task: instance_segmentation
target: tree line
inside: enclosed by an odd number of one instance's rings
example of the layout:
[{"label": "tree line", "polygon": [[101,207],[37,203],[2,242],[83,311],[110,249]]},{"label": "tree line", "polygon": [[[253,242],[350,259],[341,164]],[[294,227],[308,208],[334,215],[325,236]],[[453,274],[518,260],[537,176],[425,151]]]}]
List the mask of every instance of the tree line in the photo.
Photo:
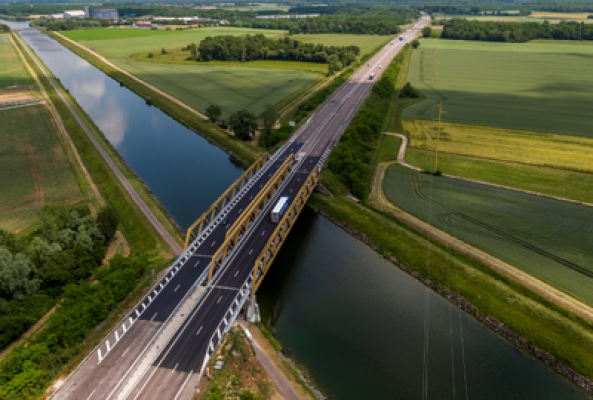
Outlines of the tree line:
[{"label": "tree line", "polygon": [[48,30],[53,31],[63,31],[79,29],[84,28],[97,28],[110,26],[111,24],[109,21],[97,18],[89,19],[77,19],[74,18],[70,19],[38,19],[34,21],[31,25],[35,27],[44,27]]},{"label": "tree line", "polygon": [[[87,279],[101,264],[105,256],[107,247],[117,228],[117,218],[110,208],[103,209],[95,218],[85,206],[69,210],[64,207],[46,205],[40,213],[41,227],[28,235],[17,235],[4,231],[0,231],[0,326],[3,327],[0,334],[0,350],[7,346],[37,321],[59,298],[64,288],[69,284]],[[41,304],[29,310],[21,304],[37,303]]]},{"label": "tree line", "polygon": [[545,20],[543,23],[531,22],[509,22],[487,21],[473,21],[465,19],[454,19],[443,22],[442,38],[468,40],[509,42],[525,42],[536,39],[577,40],[593,40],[593,25],[576,22],[561,22],[557,24],[551,24]]},{"label": "tree line", "polygon": [[202,40],[199,45],[191,44],[189,48],[192,58],[201,61],[217,60],[222,61],[240,61],[244,62],[263,59],[301,61],[306,62],[329,63],[331,71],[339,70],[353,62],[360,53],[360,48],[356,46],[325,46],[321,44],[304,43],[286,36],[279,39],[270,39],[261,34],[240,37],[228,35],[224,36],[208,37]]}]

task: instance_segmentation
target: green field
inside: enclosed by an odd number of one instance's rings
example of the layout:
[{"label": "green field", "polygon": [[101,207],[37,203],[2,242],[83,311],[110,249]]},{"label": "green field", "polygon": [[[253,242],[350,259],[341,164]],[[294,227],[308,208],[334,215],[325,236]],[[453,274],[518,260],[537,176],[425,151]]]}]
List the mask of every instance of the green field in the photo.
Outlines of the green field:
[{"label": "green field", "polygon": [[[589,137],[593,139],[593,119],[590,114],[593,107],[593,75],[590,62],[593,58],[593,46],[567,43],[563,46],[547,43],[526,43],[522,44],[456,41],[423,39],[419,49],[413,53],[408,80],[419,89],[428,99],[405,109],[403,116],[407,118],[431,120],[437,115],[434,104],[443,99],[443,110],[448,112],[443,120],[448,122]],[[438,79],[435,75],[437,54],[435,50],[437,45],[440,51]]]},{"label": "green field", "polygon": [[398,206],[441,229],[511,264],[593,306],[593,248],[590,241],[593,236],[593,208],[536,196],[443,177],[437,177],[412,171],[398,165],[388,167],[384,183],[384,191],[389,200]]},{"label": "green field", "polygon": [[529,16],[511,15],[513,16],[494,16],[490,15],[466,16],[461,16],[443,15],[441,19],[463,18],[468,20],[487,21],[514,22],[537,22],[542,23],[545,21],[552,23],[558,23],[562,21],[569,21],[589,23],[593,23],[593,19],[581,18],[575,18],[576,15],[582,16],[584,14],[558,13],[535,13]]},{"label": "green field", "polygon": [[58,140],[45,114],[43,107],[39,105],[0,111],[0,124],[2,128],[0,138],[0,230],[17,231],[32,225],[38,218],[37,213],[44,204],[72,204],[82,199],[75,176]]},{"label": "green field", "polygon": [[[151,35],[136,37],[131,37],[109,38],[115,30],[106,28],[102,31],[98,29],[91,33],[91,40],[72,39],[77,40],[85,46],[107,58],[125,58],[137,53],[152,52],[159,52],[162,48],[171,49],[178,49],[192,43],[198,43],[203,39],[209,36],[230,35],[239,36],[249,34],[262,34],[273,37],[274,36],[284,35],[287,31],[277,30],[273,30],[225,27],[211,27],[193,30],[177,32],[178,31],[151,31],[159,33]],[[76,31],[62,32],[67,37]]]},{"label": "green field", "polygon": [[63,31],[61,34],[75,41],[85,41],[104,40],[125,38],[140,37],[164,36],[171,35],[186,34],[202,30],[197,28],[185,30],[173,30],[169,31],[163,30],[139,29],[128,27],[121,28],[112,27],[108,28],[98,28],[79,30]]},{"label": "green field", "polygon": [[276,103],[313,80],[318,79],[318,75],[310,72],[251,68],[232,68],[168,64],[146,63],[118,59],[113,61],[116,65],[177,98],[185,103],[198,110],[203,111],[212,103],[221,106],[224,119],[235,111],[245,108],[257,114],[263,110],[263,106],[268,103]]},{"label": "green field", "polygon": [[0,90],[8,86],[31,84],[32,80],[21,61],[6,34],[0,34]]},{"label": "green field", "polygon": [[379,46],[386,44],[389,41],[396,36],[363,35],[349,34],[297,34],[290,36],[303,42],[322,44],[328,46],[344,46],[355,45],[360,47],[361,51],[360,56],[370,52]]}]

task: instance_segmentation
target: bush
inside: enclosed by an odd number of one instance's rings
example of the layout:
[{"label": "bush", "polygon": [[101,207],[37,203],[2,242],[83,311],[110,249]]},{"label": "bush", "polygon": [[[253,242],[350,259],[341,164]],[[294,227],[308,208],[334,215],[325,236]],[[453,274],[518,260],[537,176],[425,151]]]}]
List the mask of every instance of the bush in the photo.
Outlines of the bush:
[{"label": "bush", "polygon": [[420,95],[416,89],[408,82],[407,82],[402,89],[399,95],[400,98],[418,98],[421,96]]},{"label": "bush", "polygon": [[417,39],[414,39],[411,43],[412,47],[415,49],[419,47],[420,43]]}]

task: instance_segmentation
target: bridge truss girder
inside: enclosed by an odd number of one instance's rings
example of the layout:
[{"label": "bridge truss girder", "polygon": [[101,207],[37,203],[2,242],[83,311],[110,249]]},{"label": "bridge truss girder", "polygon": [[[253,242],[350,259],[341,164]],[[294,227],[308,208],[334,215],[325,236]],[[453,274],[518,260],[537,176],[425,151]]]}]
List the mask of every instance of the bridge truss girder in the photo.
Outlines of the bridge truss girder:
[{"label": "bridge truss girder", "polygon": [[223,210],[227,203],[232,200],[235,196],[245,185],[270,158],[269,154],[265,153],[258,158],[207,210],[188,228],[185,239],[184,250],[189,246],[190,242],[200,235],[203,229],[209,225],[215,218],[221,210]]},{"label": "bridge truss girder", "polygon": [[295,197],[260,254],[254,263],[251,292],[250,296],[252,299],[271,266],[275,258],[286,239],[311,194],[314,190],[320,178],[320,171],[316,165],[309,175],[298,193]]},{"label": "bridge truss girder", "polygon": [[227,232],[224,241],[211,259],[208,281],[209,283],[215,272],[224,262],[246,232],[255,221],[260,213],[280,186],[289,175],[296,163],[295,157],[292,153],[284,162],[266,184],[233,225]]}]

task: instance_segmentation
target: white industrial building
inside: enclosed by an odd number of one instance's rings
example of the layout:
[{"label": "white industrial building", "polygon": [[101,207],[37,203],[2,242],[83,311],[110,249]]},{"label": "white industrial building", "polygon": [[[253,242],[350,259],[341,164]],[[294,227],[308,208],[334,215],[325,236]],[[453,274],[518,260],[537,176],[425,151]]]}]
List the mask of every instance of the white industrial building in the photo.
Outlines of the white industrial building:
[{"label": "white industrial building", "polygon": [[75,18],[82,19],[86,17],[85,12],[81,10],[72,10],[70,11],[65,11],[63,15],[63,18],[68,19],[73,19]]}]

